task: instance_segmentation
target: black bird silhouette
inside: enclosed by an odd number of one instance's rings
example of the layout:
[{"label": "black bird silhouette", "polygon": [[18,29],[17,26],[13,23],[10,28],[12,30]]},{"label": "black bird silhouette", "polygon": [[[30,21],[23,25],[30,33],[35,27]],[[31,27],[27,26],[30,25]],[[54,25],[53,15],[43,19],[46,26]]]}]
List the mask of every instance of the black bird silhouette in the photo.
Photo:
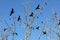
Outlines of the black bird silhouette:
[{"label": "black bird silhouette", "polygon": [[40,22],[43,24],[43,21]]},{"label": "black bird silhouette", "polygon": [[33,17],[33,12],[28,16]]},{"label": "black bird silhouette", "polygon": [[30,28],[34,30],[34,27],[30,27]]},{"label": "black bird silhouette", "polygon": [[15,35],[19,35],[15,32],[13,32],[13,36],[15,33]]},{"label": "black bird silhouette", "polygon": [[59,21],[60,21],[60,20],[59,19]]},{"label": "black bird silhouette", "polygon": [[14,9],[12,8],[10,15],[10,16],[14,13]]},{"label": "black bird silhouette", "polygon": [[56,11],[55,14],[56,15],[57,15]]},{"label": "black bird silhouette", "polygon": [[43,34],[46,34],[46,31],[43,31]]},{"label": "black bird silhouette", "polygon": [[35,10],[40,9],[39,6],[39,4],[36,8],[37,9]]},{"label": "black bird silhouette", "polygon": [[8,29],[4,28],[4,32],[5,31]]},{"label": "black bird silhouette", "polygon": [[59,21],[58,24],[59,26],[60,24],[60,20],[57,21]]},{"label": "black bird silhouette", "polygon": [[47,2],[45,2],[45,5],[47,5]]},{"label": "black bird silhouette", "polygon": [[21,17],[19,16],[17,21],[21,20]]},{"label": "black bird silhouette", "polygon": [[14,33],[17,35],[18,35],[16,32]]},{"label": "black bird silhouette", "polygon": [[39,26],[35,28],[37,29],[38,30],[39,30]]},{"label": "black bird silhouette", "polygon": [[60,22],[57,24],[60,25]]}]

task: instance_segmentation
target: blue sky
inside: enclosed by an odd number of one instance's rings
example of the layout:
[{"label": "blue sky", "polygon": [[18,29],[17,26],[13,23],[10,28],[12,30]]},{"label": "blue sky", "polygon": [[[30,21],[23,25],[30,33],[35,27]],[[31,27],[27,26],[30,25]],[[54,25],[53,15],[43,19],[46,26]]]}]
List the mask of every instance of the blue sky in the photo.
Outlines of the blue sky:
[{"label": "blue sky", "polygon": [[[6,20],[7,22],[10,27],[11,24],[13,24],[14,21],[16,21],[16,30],[18,34],[18,36],[15,35],[15,40],[21,40],[21,39],[25,38],[25,31],[27,30],[25,28],[23,28],[23,26],[20,26],[19,22],[17,22],[16,20],[17,20],[18,16],[20,15],[22,17],[22,21],[25,22],[25,14],[26,13],[24,8],[24,6],[26,6],[28,8],[29,12],[34,12],[34,13],[37,13],[35,9],[38,4],[42,6],[46,0],[0,0],[0,20],[2,20],[0,24],[2,26],[2,31],[3,31],[4,27],[7,27],[7,25],[5,23]],[[42,14],[41,15],[39,15],[39,18],[34,21],[33,26],[35,26],[36,24],[38,22],[39,25],[40,25],[40,30],[37,30],[35,29],[32,31],[31,37],[30,37],[30,40],[37,40],[38,37],[42,29],[43,26],[43,24],[41,24],[41,21],[44,21],[45,22],[46,18],[50,18],[51,19],[52,18],[52,10],[55,9],[56,12],[56,11],[59,17],[60,20],[60,0],[47,0],[47,3],[48,5],[44,7],[44,9],[41,11]],[[11,8],[14,8],[15,13],[13,14],[13,16],[9,16],[11,10]],[[52,20],[49,20],[48,24],[46,24],[46,28],[47,28],[47,26],[51,25],[54,26],[54,24],[52,23]],[[44,36],[43,35],[41,36],[41,40],[49,40],[46,37],[48,36]],[[16,17],[16,19],[13,20],[9,20],[9,18],[13,18],[13,17]],[[11,40],[12,37],[11,33],[10,36],[8,37],[9,40]],[[23,6],[23,4],[25,5]],[[30,2],[32,2],[30,3]],[[50,24],[48,25],[48,24]],[[53,25],[52,24],[53,24]],[[53,33],[54,34],[54,33]]]}]

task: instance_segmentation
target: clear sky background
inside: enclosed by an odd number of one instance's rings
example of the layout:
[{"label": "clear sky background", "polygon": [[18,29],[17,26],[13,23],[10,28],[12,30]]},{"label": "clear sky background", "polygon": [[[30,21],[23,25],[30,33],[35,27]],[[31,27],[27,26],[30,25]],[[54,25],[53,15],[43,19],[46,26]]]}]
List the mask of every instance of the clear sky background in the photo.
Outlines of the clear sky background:
[{"label": "clear sky background", "polygon": [[[25,13],[24,6],[26,6],[27,8],[31,10],[29,12],[33,12],[36,13],[35,9],[37,5],[39,4],[39,5],[43,5],[46,0],[0,0],[0,20],[2,20],[2,21],[0,21],[1,22],[0,25],[2,27],[2,32],[4,33],[3,31],[4,27],[7,27],[7,25],[5,23],[6,20],[9,26],[14,23],[13,22],[17,20],[18,17],[20,14],[21,17],[23,22],[25,21],[25,16],[24,16],[26,12]],[[47,3],[48,5],[46,7],[44,7],[44,10],[41,11],[42,14],[41,15],[39,15],[39,18],[35,20],[33,25],[36,25],[36,23],[38,22],[40,26],[40,30],[37,30],[35,29],[32,32],[31,36],[29,40],[37,40],[40,33],[41,32],[43,26],[43,24],[41,24],[41,21],[44,21],[45,22],[46,18],[50,18],[51,19],[52,18],[52,10],[55,9],[56,12],[57,12],[58,15],[60,20],[60,0],[47,0]],[[20,26],[19,22],[16,22],[16,31],[18,33],[18,36],[15,35],[15,40],[22,40],[23,38],[25,38],[25,31],[27,30],[23,27],[24,25],[23,26]],[[54,25],[50,19],[49,21],[48,24],[46,24],[46,29],[50,25],[54,26]],[[14,8],[15,13],[13,14],[13,16],[9,16],[11,10],[11,8]],[[41,40],[48,40],[48,36],[45,36],[43,35],[41,36]],[[12,39],[12,35],[10,34],[8,38],[10,40]],[[9,20],[9,18],[13,18],[13,17],[16,17],[16,19],[13,20]],[[23,4],[25,5],[23,6]],[[31,2],[31,3],[30,3]],[[49,24],[49,25],[48,24]],[[53,24],[53,25],[52,24]],[[53,33],[54,34],[54,33]]]}]

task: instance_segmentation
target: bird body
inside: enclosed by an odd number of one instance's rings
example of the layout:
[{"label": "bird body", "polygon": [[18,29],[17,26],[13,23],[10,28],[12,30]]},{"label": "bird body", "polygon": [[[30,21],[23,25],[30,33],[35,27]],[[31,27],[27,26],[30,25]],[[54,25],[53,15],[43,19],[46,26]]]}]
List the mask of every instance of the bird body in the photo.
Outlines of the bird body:
[{"label": "bird body", "polygon": [[45,26],[44,26],[42,30],[43,34],[46,35],[47,34]]},{"label": "bird body", "polygon": [[40,22],[43,24],[43,21]]},{"label": "bird body", "polygon": [[35,28],[37,29],[38,30],[39,30],[39,26]]},{"label": "bird body", "polygon": [[36,8],[37,9],[35,10],[40,9],[39,6],[39,4]]},{"label": "bird body", "polygon": [[20,16],[19,16],[17,21],[21,20]]},{"label": "bird body", "polygon": [[4,28],[4,32],[5,31],[8,29]]},{"label": "bird body", "polygon": [[46,34],[46,31],[43,31],[43,34]]},{"label": "bird body", "polygon": [[60,22],[57,24],[60,25]]},{"label": "bird body", "polygon": [[47,5],[47,2],[45,2],[45,5]]},{"label": "bird body", "polygon": [[28,16],[32,17],[33,16],[33,12]]},{"label": "bird body", "polygon": [[18,35],[16,32],[13,32],[13,36],[14,34]]},{"label": "bird body", "polygon": [[14,13],[14,9],[12,8],[10,15],[10,16]]},{"label": "bird body", "polygon": [[34,30],[34,27],[30,27],[30,28]]}]

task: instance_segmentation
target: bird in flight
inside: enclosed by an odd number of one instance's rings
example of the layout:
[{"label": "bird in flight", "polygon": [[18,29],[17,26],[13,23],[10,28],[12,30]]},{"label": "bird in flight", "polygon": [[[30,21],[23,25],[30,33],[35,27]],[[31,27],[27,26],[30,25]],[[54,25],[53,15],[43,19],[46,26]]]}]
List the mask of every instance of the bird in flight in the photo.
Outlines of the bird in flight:
[{"label": "bird in flight", "polygon": [[21,20],[21,17],[19,16],[17,21]]},{"label": "bird in flight", "polygon": [[37,26],[36,29],[39,30],[39,26]]},{"label": "bird in flight", "polygon": [[60,25],[60,21],[59,19],[58,25]]},{"label": "bird in flight", "polygon": [[42,33],[45,35],[46,34],[47,34],[45,27],[43,27]]},{"label": "bird in flight", "polygon": [[36,10],[41,8],[39,8],[39,3],[38,6],[37,5]]},{"label": "bird in flight", "polygon": [[5,31],[8,29],[4,28],[4,32]]},{"label": "bird in flight", "polygon": [[57,15],[56,11],[55,14],[56,15]]},{"label": "bird in flight", "polygon": [[43,34],[46,34],[46,31],[43,31]]},{"label": "bird in flight", "polygon": [[45,5],[47,5],[47,2],[45,2]]},{"label": "bird in flight", "polygon": [[10,15],[10,16],[14,13],[14,9],[12,8]]},{"label": "bird in flight", "polygon": [[40,22],[43,24],[43,21]]},{"label": "bird in flight", "polygon": [[57,24],[60,25],[60,22]]},{"label": "bird in flight", "polygon": [[18,35],[16,32],[13,32],[13,36],[14,34]]},{"label": "bird in flight", "polygon": [[34,27],[30,27],[30,28],[34,30]]},{"label": "bird in flight", "polygon": [[33,12],[28,16],[33,17]]}]

